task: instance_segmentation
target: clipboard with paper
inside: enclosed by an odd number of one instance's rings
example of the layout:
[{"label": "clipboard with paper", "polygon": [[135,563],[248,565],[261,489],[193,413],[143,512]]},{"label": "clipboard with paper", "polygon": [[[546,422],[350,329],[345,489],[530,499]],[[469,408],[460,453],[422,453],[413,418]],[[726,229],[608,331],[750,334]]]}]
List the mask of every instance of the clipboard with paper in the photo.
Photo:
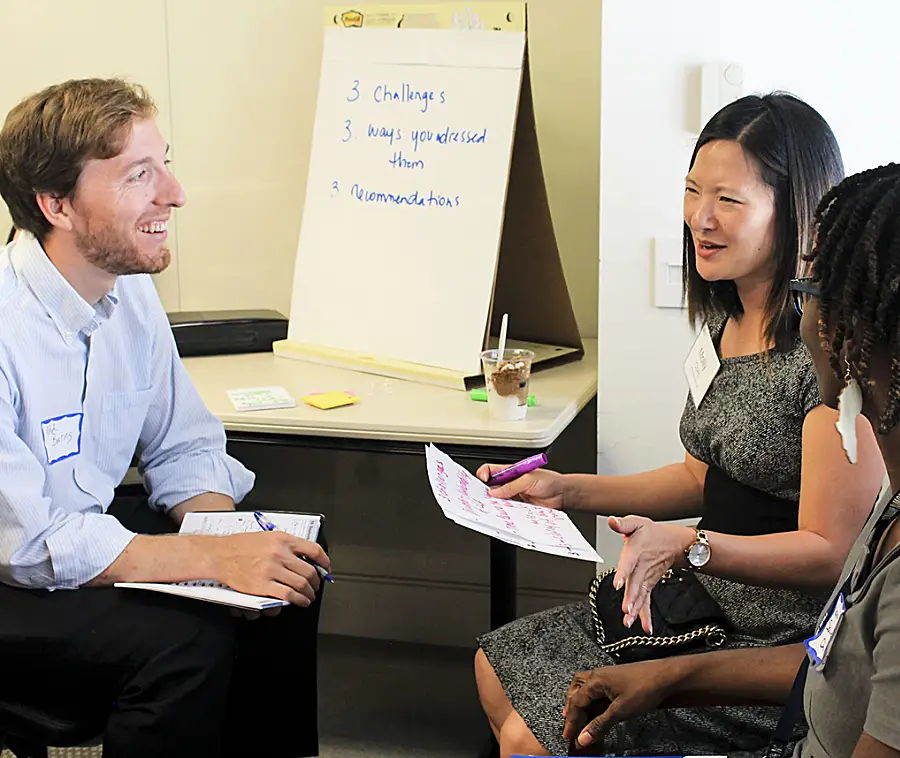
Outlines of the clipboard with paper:
[{"label": "clipboard with paper", "polygon": [[[259,611],[289,605],[287,601],[275,598],[242,593],[213,580],[200,579],[175,583],[143,582],[117,582],[113,585],[118,588],[146,590],[254,611]],[[180,535],[211,535],[222,536],[261,531],[252,511],[197,511],[186,514],[179,531]],[[317,541],[324,523],[324,515],[317,513],[267,511],[262,514],[274,522],[280,530],[310,541]]]}]

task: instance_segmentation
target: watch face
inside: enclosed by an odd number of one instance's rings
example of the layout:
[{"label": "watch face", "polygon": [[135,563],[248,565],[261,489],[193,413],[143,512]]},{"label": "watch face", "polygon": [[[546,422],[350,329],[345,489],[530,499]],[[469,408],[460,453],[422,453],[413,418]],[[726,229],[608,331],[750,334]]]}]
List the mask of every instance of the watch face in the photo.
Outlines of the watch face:
[{"label": "watch face", "polygon": [[700,543],[696,543],[690,547],[687,556],[687,558],[691,565],[698,568],[704,566],[710,559],[711,553],[709,545]]}]

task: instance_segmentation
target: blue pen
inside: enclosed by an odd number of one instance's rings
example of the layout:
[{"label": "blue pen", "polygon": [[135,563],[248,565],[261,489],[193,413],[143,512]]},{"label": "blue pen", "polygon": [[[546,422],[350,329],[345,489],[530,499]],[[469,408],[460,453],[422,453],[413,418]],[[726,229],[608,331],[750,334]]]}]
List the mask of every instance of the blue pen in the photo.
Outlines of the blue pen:
[{"label": "blue pen", "polygon": [[[256,511],[253,515],[261,529],[265,531],[276,531],[277,527],[260,512]],[[298,556],[303,560],[313,566],[319,575],[328,582],[334,583],[334,580],[331,576],[324,568],[305,556]]]}]

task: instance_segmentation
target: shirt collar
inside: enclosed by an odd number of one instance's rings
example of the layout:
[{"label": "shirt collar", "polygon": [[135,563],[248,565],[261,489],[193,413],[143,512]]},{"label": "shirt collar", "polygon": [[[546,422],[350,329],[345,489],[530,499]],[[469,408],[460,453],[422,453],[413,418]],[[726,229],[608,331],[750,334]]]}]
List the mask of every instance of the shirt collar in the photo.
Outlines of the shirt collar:
[{"label": "shirt collar", "polygon": [[88,303],[71,285],[48,258],[40,243],[30,233],[22,232],[11,245],[10,260],[15,271],[24,281],[44,308],[65,340],[69,341],[82,332],[90,333],[111,316],[118,301],[115,287],[95,305]]}]

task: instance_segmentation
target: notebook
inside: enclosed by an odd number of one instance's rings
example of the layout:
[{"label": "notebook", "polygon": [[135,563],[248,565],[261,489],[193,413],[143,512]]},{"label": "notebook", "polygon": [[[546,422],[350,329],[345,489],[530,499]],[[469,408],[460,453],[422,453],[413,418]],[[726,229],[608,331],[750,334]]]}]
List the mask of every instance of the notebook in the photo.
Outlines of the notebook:
[{"label": "notebook", "polygon": [[[177,583],[133,582],[116,582],[115,587],[154,591],[249,610],[262,610],[288,605],[288,601],[238,592],[214,580],[194,580]],[[228,535],[249,532],[259,532],[260,528],[252,512],[223,511],[188,512],[183,521],[178,534]],[[264,512],[264,516],[281,530],[310,541],[316,541],[323,519],[322,514],[278,512]]]}]

